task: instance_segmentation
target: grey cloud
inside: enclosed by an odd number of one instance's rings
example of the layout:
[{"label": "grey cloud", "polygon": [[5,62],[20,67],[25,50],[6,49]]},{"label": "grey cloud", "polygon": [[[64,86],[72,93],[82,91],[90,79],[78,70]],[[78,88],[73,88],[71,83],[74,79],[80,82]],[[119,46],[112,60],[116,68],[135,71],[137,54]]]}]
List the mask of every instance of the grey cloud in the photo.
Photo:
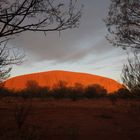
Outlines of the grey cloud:
[{"label": "grey cloud", "polygon": [[[33,59],[33,57],[35,61],[40,61],[44,60],[60,62],[71,62],[81,60],[88,56],[89,55],[98,53],[105,52],[110,49],[107,44],[104,37],[106,33],[105,30],[106,30],[105,25],[102,20],[105,16],[105,12],[109,4],[109,0],[97,0],[99,1],[93,0],[81,0],[81,1],[85,6],[84,5],[83,17],[81,21],[81,25],[79,29],[71,30],[69,30],[62,32],[60,38],[59,37],[58,33],[54,32],[55,33],[48,33],[45,37],[43,33],[41,33],[27,32],[23,34],[16,38],[12,44],[18,47],[20,47],[24,48],[28,55],[29,59]],[[97,37],[102,38],[101,43],[96,44],[96,39]],[[88,45],[88,42],[92,42],[90,43]],[[85,42],[85,47],[84,45]]]},{"label": "grey cloud", "polygon": [[61,32],[60,38],[58,32],[47,33],[47,37],[42,33],[27,32],[15,38],[11,44],[20,48],[24,49],[27,56],[27,60],[19,69],[20,72],[16,71],[13,71],[13,76],[16,73],[22,73],[20,68],[27,72],[25,73],[45,70],[58,69],[73,70],[71,71],[79,70],[83,72],[88,72],[111,77],[116,77],[121,73],[115,70],[120,70],[121,66],[123,61],[124,55],[121,49],[117,49],[110,45],[105,38],[106,33],[107,35],[107,30],[103,21],[106,15],[108,8],[110,0],[81,0],[81,3],[85,4],[84,8],[83,15],[79,29],[69,30]]}]

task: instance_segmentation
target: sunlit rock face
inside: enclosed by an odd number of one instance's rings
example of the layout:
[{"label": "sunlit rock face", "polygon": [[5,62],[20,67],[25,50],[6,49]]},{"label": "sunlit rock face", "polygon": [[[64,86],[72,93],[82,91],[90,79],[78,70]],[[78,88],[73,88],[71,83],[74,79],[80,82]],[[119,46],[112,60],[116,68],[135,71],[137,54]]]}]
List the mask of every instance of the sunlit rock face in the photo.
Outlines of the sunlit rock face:
[{"label": "sunlit rock face", "polygon": [[39,86],[44,87],[48,87],[53,88],[55,84],[56,85],[61,81],[65,82],[67,86],[71,86],[71,87],[78,83],[84,85],[82,86],[94,85],[92,84],[97,84],[103,87],[110,93],[114,92],[123,87],[122,86],[122,85],[114,80],[113,80],[109,78],[99,76],[85,73],[72,72],[66,71],[62,71],[56,70],[58,71],[52,71],[36,73],[24,75],[19,76],[9,79],[5,82],[5,87],[11,90],[21,90],[26,88],[28,81],[32,81],[36,82]]}]

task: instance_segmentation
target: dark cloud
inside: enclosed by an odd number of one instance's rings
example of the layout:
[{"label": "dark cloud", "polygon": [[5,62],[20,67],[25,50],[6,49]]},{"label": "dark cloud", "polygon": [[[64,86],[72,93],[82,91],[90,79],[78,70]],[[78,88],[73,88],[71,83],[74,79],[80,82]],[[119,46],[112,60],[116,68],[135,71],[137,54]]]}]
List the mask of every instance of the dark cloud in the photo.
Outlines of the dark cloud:
[{"label": "dark cloud", "polygon": [[[79,29],[69,30],[62,32],[60,36],[60,38],[57,32],[52,33],[48,33],[45,37],[43,33],[41,33],[27,32],[22,35],[16,38],[16,42],[15,39],[13,45],[24,48],[27,53],[31,56],[29,57],[36,57],[38,61],[44,60],[50,60],[62,62],[65,61],[69,62],[70,61],[80,60],[85,57],[92,53],[92,54],[97,53],[101,51],[106,50],[106,46],[104,46],[103,47],[103,42],[106,45],[105,38],[104,39],[105,33],[105,25],[102,20],[105,16],[105,12],[109,3],[108,4],[108,0],[101,0],[95,1],[97,0],[92,0],[84,1],[86,0],[81,0],[82,1],[80,2],[84,4],[83,15],[81,22],[81,25]],[[98,44],[98,39],[100,40],[101,37],[102,39],[102,45]]]},{"label": "dark cloud", "polygon": [[[92,70],[96,70],[102,71],[103,74],[108,72],[104,72],[103,69],[107,68],[110,64],[112,67],[116,64],[117,68],[119,64],[123,55],[120,50],[115,48],[109,44],[105,38],[107,31],[103,20],[106,16],[109,5],[109,0],[80,0],[84,4],[83,15],[80,26],[78,29],[63,31],[65,32],[61,32],[60,37],[58,32],[48,33],[46,37],[43,33],[27,32],[17,37],[11,44],[18,47],[22,48],[25,50],[27,57],[27,61],[21,66],[27,69],[31,66],[33,72],[38,70],[42,71],[47,64],[48,67],[57,68],[53,65],[59,65],[59,69],[66,69],[73,70],[77,69],[78,71],[77,65],[81,65],[80,66],[79,70],[83,69],[84,72],[91,72]],[[91,66],[92,62],[95,65]],[[41,64],[43,65],[38,65]],[[17,72],[18,74],[18,69]]]}]

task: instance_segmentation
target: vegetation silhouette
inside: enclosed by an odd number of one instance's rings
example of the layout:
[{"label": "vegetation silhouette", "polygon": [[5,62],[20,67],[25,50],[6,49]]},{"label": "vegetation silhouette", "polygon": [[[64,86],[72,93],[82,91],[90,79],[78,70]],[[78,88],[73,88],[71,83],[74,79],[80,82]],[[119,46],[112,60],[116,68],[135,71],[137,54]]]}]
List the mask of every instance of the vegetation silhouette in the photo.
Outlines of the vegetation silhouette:
[{"label": "vegetation silhouette", "polygon": [[112,104],[116,104],[113,102],[116,102],[118,98],[124,99],[128,99],[139,98],[139,92],[133,91],[134,92],[130,92],[130,90],[125,87],[122,88],[117,91],[112,93],[108,93],[106,89],[100,85],[98,84],[96,84],[85,86],[79,83],[75,83],[75,85],[73,86],[68,86],[68,83],[64,81],[60,81],[53,86],[52,88],[39,86],[37,82],[32,80],[29,80],[26,84],[26,88],[23,90],[17,91],[5,89],[4,86],[1,86],[0,91],[0,95],[1,97],[4,96],[21,97],[25,99],[32,98],[42,98],[47,99],[51,98],[56,99],[70,99],[74,101],[78,100],[79,99],[95,99],[104,98],[108,98],[111,100]]},{"label": "vegetation silhouette", "polygon": [[140,55],[136,52],[134,52],[132,57],[128,57],[128,63],[123,66],[122,75],[121,77],[124,84],[128,89],[131,92],[129,93],[134,93],[136,97],[137,96],[140,96]]},{"label": "vegetation silhouette", "polygon": [[139,33],[140,27],[140,12],[139,14],[140,6],[140,1],[138,0],[110,0],[111,2],[106,19],[105,20],[106,26],[109,32],[109,35],[107,35],[107,39],[110,43],[114,45],[114,46],[121,47],[124,49],[130,48],[135,49],[140,49],[140,31]]},{"label": "vegetation silhouette", "polygon": [[108,13],[105,20],[106,26],[108,30],[109,34],[108,36],[107,34],[107,39],[113,46],[120,47],[127,50],[130,47],[129,52],[130,50],[133,55],[132,57],[128,57],[127,62],[123,67],[122,69],[122,73],[121,78],[123,83],[126,87],[119,90],[111,97],[112,99],[117,96],[117,97],[122,98],[139,98],[140,96],[140,57],[139,53],[140,49],[140,31],[139,33],[140,27],[140,11],[139,13],[140,7],[140,1],[138,0],[111,0],[110,6],[108,10]]},{"label": "vegetation silhouette", "polygon": [[19,91],[9,90],[2,87],[0,89],[2,91],[0,95],[7,96],[21,96],[25,98],[31,98],[38,97],[47,98],[49,97],[57,99],[65,98],[69,98],[73,100],[79,99],[82,98],[94,98],[105,97],[107,94],[107,90],[105,89],[101,86],[97,84],[89,85],[90,86],[85,86],[79,83],[75,83],[75,85],[73,86],[68,86],[67,82],[63,81],[60,81],[51,88],[47,87],[43,87],[39,86],[37,82],[35,81],[29,80],[26,84],[26,88],[23,90]]}]

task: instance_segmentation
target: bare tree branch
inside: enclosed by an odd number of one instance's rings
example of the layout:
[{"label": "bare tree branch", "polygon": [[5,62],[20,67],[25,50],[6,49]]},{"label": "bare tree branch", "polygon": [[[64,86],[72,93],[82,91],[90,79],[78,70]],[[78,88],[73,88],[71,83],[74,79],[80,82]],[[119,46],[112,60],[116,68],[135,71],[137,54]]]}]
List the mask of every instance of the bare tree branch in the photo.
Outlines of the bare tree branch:
[{"label": "bare tree branch", "polygon": [[[77,0],[69,0],[69,3],[62,0],[13,0],[12,4],[7,4],[6,6],[2,8],[1,6],[0,11],[0,37],[5,37],[20,33],[26,31],[41,31],[45,32],[54,31],[60,31],[72,28],[75,28],[79,26],[79,22],[81,15],[81,8],[76,8],[76,6]],[[9,0],[5,0],[5,2],[7,1]]]},{"label": "bare tree branch", "polygon": [[125,48],[135,48],[140,49],[140,1],[138,0],[111,0],[111,4],[109,9],[108,14],[105,20],[106,25],[109,32],[110,33],[107,37],[110,43],[111,43],[115,46]]},{"label": "bare tree branch", "polygon": [[14,64],[18,65],[22,63],[25,56],[25,55],[18,50],[16,49],[18,48],[9,48],[8,49],[7,44],[9,40],[10,39],[6,39],[0,42],[0,44],[1,48],[0,46],[0,83],[4,80],[8,78],[10,76],[9,73],[11,71],[12,67],[12,65],[16,65]]},{"label": "bare tree branch", "polygon": [[123,66],[122,75],[121,77],[124,84],[132,93],[136,92],[140,92],[140,57],[138,53],[136,51],[135,53],[134,51],[133,56],[130,57],[129,55],[128,59],[128,63]]}]

